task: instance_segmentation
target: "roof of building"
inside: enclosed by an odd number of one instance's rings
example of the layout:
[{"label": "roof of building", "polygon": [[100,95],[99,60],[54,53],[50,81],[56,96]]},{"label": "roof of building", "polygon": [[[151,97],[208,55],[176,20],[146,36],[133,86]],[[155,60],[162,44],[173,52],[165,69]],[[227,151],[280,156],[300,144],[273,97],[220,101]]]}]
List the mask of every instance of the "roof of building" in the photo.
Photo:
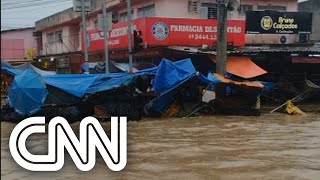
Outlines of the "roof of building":
[{"label": "roof of building", "polygon": [[[274,46],[250,46],[235,48],[226,52],[229,54],[247,54],[266,53],[308,53],[312,54],[316,53],[319,54],[320,52],[320,47],[315,45],[313,46],[278,46],[280,47]],[[191,54],[195,54],[198,53],[215,55],[217,54],[216,50],[206,50],[194,47],[174,46],[170,46],[169,49],[174,50],[186,52]]]},{"label": "roof of building", "polygon": [[23,28],[19,28],[9,29],[1,30],[1,33],[8,32],[16,31],[20,31],[32,29],[35,29],[35,27],[25,27]]}]

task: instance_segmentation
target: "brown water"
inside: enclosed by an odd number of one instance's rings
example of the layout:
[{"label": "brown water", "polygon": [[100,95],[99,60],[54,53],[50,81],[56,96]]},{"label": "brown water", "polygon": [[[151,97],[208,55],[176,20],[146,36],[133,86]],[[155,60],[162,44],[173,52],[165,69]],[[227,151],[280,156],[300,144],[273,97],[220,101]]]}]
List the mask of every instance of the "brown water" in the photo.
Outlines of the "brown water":
[{"label": "brown water", "polygon": [[[165,119],[161,120],[149,119],[138,122],[128,122],[128,162],[126,168],[120,172],[111,172],[99,155],[95,168],[88,172],[80,172],[67,155],[64,168],[57,172],[32,172],[25,170],[14,162],[9,151],[8,144],[9,136],[14,124],[1,122],[1,179],[112,179],[241,179],[320,179],[320,114],[301,116],[292,116],[281,114],[267,114],[260,117],[228,117],[224,116],[191,118],[187,119]],[[30,152],[43,152],[47,146],[47,136],[30,137]],[[111,123],[103,123],[108,132]],[[78,122],[72,127],[78,127]]]}]

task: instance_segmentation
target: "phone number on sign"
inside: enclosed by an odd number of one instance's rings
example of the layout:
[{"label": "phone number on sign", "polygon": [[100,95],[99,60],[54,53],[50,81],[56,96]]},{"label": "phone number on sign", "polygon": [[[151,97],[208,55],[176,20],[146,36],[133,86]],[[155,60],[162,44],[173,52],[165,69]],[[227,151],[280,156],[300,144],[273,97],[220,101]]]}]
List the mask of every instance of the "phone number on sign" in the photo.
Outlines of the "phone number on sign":
[{"label": "phone number on sign", "polygon": [[216,35],[201,34],[190,34],[189,37],[189,39],[200,40],[215,40],[217,39]]}]

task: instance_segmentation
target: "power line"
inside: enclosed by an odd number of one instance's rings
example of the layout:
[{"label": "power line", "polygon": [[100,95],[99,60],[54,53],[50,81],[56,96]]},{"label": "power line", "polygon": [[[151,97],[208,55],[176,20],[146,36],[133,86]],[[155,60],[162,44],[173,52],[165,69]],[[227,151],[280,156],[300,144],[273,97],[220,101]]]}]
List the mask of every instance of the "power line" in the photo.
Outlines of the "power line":
[{"label": "power line", "polygon": [[69,1],[63,0],[58,0],[54,1],[49,3],[49,2],[36,3],[32,5],[28,4],[18,6],[6,7],[1,7],[1,10],[19,9],[22,8],[32,8],[41,6],[45,6],[54,4],[63,3],[69,3]]},{"label": "power line", "polygon": [[[28,1],[22,1],[16,2],[12,1],[6,2],[1,2],[1,5],[6,5],[4,6],[9,5],[23,5],[27,4],[31,3],[29,4],[36,3],[40,3],[47,2],[45,3],[50,2],[55,2],[52,0],[30,0]],[[69,1],[70,3],[70,0],[66,0],[64,1]]]}]

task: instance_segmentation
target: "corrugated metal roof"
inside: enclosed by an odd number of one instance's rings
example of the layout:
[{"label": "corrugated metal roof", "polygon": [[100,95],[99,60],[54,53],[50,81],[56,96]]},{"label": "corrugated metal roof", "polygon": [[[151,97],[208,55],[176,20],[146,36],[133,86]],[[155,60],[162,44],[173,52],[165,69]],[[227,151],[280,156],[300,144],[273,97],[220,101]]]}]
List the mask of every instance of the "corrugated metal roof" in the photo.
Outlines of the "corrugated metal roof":
[{"label": "corrugated metal roof", "polygon": [[[229,54],[248,54],[267,53],[302,53],[319,54],[320,52],[320,47],[316,46],[311,46],[305,47],[299,46],[293,47],[289,46],[285,47],[269,47],[259,46],[261,47],[255,46],[247,46],[249,47],[234,48],[236,49],[226,51]],[[209,54],[216,55],[216,51],[214,50],[206,50],[199,48],[194,47],[176,46],[170,46],[169,49],[174,50],[186,52],[192,54],[200,53],[203,54]]]}]

